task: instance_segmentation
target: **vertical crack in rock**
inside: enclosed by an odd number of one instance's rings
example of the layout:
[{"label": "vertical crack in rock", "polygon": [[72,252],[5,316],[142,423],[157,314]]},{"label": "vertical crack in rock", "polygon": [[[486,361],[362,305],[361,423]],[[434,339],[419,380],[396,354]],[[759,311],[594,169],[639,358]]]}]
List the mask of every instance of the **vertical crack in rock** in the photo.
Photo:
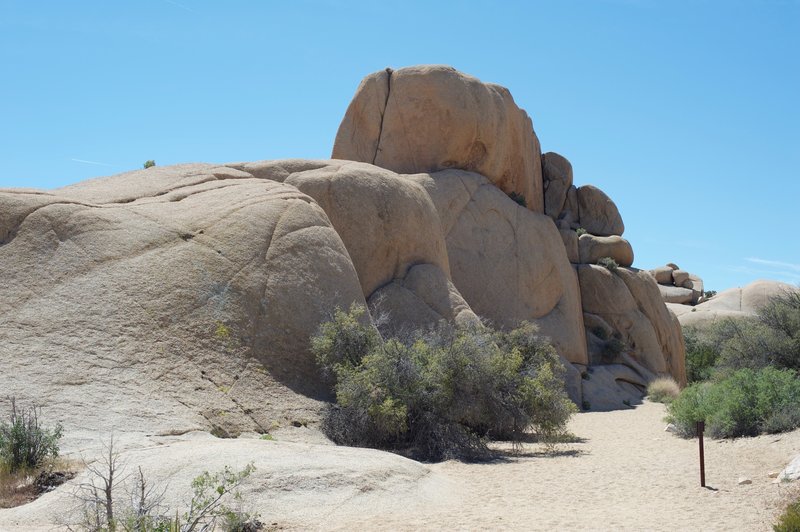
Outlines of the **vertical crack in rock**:
[{"label": "vertical crack in rock", "polygon": [[386,68],[387,78],[387,91],[384,106],[381,112],[381,118],[380,122],[378,138],[376,143],[375,152],[373,157],[372,164],[375,165],[378,153],[380,150],[380,144],[382,139],[383,127],[384,119],[389,100],[391,89],[391,79],[393,71],[391,68]]}]

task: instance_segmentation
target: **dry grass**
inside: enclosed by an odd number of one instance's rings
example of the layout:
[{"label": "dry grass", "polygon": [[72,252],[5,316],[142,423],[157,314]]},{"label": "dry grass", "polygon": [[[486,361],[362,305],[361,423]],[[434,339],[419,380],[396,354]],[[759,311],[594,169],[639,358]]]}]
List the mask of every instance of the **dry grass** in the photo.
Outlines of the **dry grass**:
[{"label": "dry grass", "polygon": [[680,395],[680,388],[676,381],[671,377],[660,377],[652,381],[651,381],[647,388],[647,396],[651,401],[663,403],[670,403]]},{"label": "dry grass", "polygon": [[10,508],[26,504],[34,500],[39,496],[65,481],[74,477],[78,470],[78,464],[61,458],[46,461],[48,462],[39,467],[34,469],[24,469],[11,472],[6,467],[0,466],[0,508]]}]

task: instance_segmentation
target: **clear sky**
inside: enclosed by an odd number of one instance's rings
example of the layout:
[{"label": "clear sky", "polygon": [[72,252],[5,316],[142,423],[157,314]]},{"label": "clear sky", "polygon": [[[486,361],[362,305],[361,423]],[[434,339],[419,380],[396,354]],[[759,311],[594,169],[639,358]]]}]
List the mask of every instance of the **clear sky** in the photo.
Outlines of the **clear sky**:
[{"label": "clear sky", "polygon": [[719,290],[764,278],[800,283],[800,2],[796,0],[564,0],[516,2],[486,1],[196,1],[192,0],[80,1],[0,0],[0,157],[0,187],[53,188],[87,178],[135,169],[151,158],[161,165],[193,161],[220,162],[298,157],[327,159],[340,120],[362,76],[383,68],[428,63],[449,64],[480,79],[505,85],[531,116],[544,151],[557,151],[573,162],[576,184],[594,183],[615,199],[641,269],[673,262],[705,279],[706,288]]}]

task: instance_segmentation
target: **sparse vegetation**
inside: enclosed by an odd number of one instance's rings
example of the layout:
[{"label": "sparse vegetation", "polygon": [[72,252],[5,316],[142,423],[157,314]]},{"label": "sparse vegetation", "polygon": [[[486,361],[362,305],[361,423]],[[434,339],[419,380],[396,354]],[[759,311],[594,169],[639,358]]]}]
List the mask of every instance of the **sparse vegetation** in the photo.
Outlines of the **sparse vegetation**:
[{"label": "sparse vegetation", "polygon": [[680,388],[676,381],[671,377],[659,377],[649,383],[647,390],[647,396],[651,401],[663,403],[670,403],[680,395]]},{"label": "sparse vegetation", "polygon": [[705,299],[709,299],[713,297],[717,294],[717,291],[715,290],[706,290],[708,291],[704,291],[704,295]]},{"label": "sparse vegetation", "polygon": [[336,443],[398,450],[422,459],[437,460],[452,458],[474,459],[488,456],[487,438],[507,438],[518,442],[526,430],[534,430],[543,440],[563,433],[574,407],[564,392],[562,376],[564,369],[556,352],[538,333],[533,325],[525,324],[506,334],[479,326],[455,327],[444,324],[433,330],[414,333],[404,340],[393,338],[383,340],[372,326],[363,322],[364,308],[352,307],[348,314],[338,309],[332,321],[322,325],[318,334],[312,340],[312,348],[324,372],[335,380],[336,404],[329,409],[322,428]]},{"label": "sparse vegetation", "polygon": [[597,264],[606,268],[611,271],[618,269],[618,264],[613,258],[609,257],[603,257],[598,260]]},{"label": "sparse vegetation", "polygon": [[705,421],[708,434],[715,438],[725,438],[757,435],[763,432],[772,433],[792,430],[800,425],[800,380],[794,371],[768,367],[757,370],[746,368],[738,370],[722,379],[694,384],[685,389],[668,407],[668,420],[676,425],[679,433],[686,437],[694,437],[696,421]]},{"label": "sparse vegetation", "polygon": [[627,346],[618,332],[605,340],[602,348],[601,355],[602,361],[605,363],[613,363],[617,357],[623,353],[626,350]]},{"label": "sparse vegetation", "polygon": [[509,198],[516,202],[518,204],[523,207],[526,207],[527,205],[526,199],[525,199],[524,195],[512,191],[512,192],[508,194]]},{"label": "sparse vegetation", "polygon": [[51,429],[44,428],[40,423],[41,408],[34,406],[26,408],[18,408],[15,397],[10,397],[11,409],[9,422],[0,422],[0,464],[12,472],[22,469],[34,469],[41,465],[48,457],[54,458],[58,456],[59,450],[58,442],[62,436],[62,428],[60,424]]},{"label": "sparse vegetation", "polygon": [[41,408],[34,406],[19,408],[15,397],[10,397],[11,408],[8,422],[0,421],[0,508],[14,507],[31,501],[41,494],[75,476],[68,464],[58,458],[59,450],[59,441],[62,435],[62,428],[60,424],[48,429],[42,426],[40,420]]},{"label": "sparse vegetation", "polygon": [[776,532],[800,532],[800,498],[799,498],[789,504],[779,518],[777,524],[773,525],[773,530]]},{"label": "sparse vegetation", "polygon": [[[206,471],[192,480],[192,496],[186,512],[179,516],[177,512],[173,513],[163,504],[167,487],[160,487],[148,481],[141,467],[137,468],[132,480],[126,472],[126,465],[115,446],[113,436],[103,447],[103,453],[98,461],[85,465],[90,474],[88,481],[79,485],[74,494],[77,504],[72,515],[63,517],[62,525],[71,530],[109,531],[178,532],[212,531],[220,524],[222,529],[228,531],[251,531],[260,530],[262,526],[257,515],[242,510],[242,498],[238,489],[256,468],[251,464],[237,472],[226,466],[222,471],[212,474]],[[116,496],[121,489],[127,494],[121,502]]]},{"label": "sparse vegetation", "polygon": [[577,236],[579,237],[583,235],[588,233],[588,232],[585,228],[579,227],[576,230]]},{"label": "sparse vegetation", "polygon": [[146,169],[148,169],[152,167],[156,166],[156,164],[154,160],[148,160],[143,164],[143,168]]}]

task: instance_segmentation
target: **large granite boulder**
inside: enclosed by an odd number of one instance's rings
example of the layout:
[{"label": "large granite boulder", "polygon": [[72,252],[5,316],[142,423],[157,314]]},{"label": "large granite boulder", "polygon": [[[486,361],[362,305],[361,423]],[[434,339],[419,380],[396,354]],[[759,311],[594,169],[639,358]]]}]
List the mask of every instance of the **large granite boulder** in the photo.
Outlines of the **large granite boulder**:
[{"label": "large granite boulder", "polygon": [[522,196],[530,210],[544,212],[541,159],[539,142],[527,113],[519,108],[506,88],[483,82],[447,66],[432,66],[428,65],[381,71],[369,75],[361,82],[338,130],[332,154],[332,158],[367,162],[400,173],[433,172],[451,168],[479,172],[505,192]]},{"label": "large granite boulder", "polygon": [[483,176],[465,171],[450,170],[429,174],[420,174],[409,177],[423,185],[430,195],[439,213],[447,247],[453,283],[475,313],[502,327],[512,327],[525,320],[537,323],[542,333],[550,337],[562,356],[572,363],[587,364],[587,358],[581,318],[580,296],[576,277],[567,257],[559,232],[549,217],[521,208]]},{"label": "large granite boulder", "polygon": [[320,206],[293,186],[261,179],[233,168],[196,164],[145,170],[89,181],[50,192],[0,191],[0,222],[5,236],[0,247],[0,264],[4,278],[0,292],[0,388],[7,394],[36,399],[62,420],[92,432],[124,425],[151,432],[218,428],[223,431],[262,430],[281,417],[299,411],[306,417],[318,407],[303,397],[321,397],[327,394],[307,345],[309,338],[333,308],[365,303],[357,273],[344,244]]},{"label": "large granite boulder", "polygon": [[596,264],[600,259],[608,257],[612,259],[620,266],[627,267],[632,265],[634,259],[633,250],[629,242],[621,237],[617,236],[600,237],[587,233],[580,236],[578,240],[579,262],[586,264]]},{"label": "large granite boulder", "polygon": [[580,221],[581,226],[591,234],[601,236],[622,235],[624,231],[624,224],[615,203],[601,189],[591,185],[583,185],[577,189],[577,198]]},{"label": "large granite boulder", "polygon": [[542,155],[545,213],[553,219],[558,219],[564,208],[567,198],[568,193],[573,184],[573,171],[570,162],[564,157],[559,154],[553,152],[549,152]]}]

